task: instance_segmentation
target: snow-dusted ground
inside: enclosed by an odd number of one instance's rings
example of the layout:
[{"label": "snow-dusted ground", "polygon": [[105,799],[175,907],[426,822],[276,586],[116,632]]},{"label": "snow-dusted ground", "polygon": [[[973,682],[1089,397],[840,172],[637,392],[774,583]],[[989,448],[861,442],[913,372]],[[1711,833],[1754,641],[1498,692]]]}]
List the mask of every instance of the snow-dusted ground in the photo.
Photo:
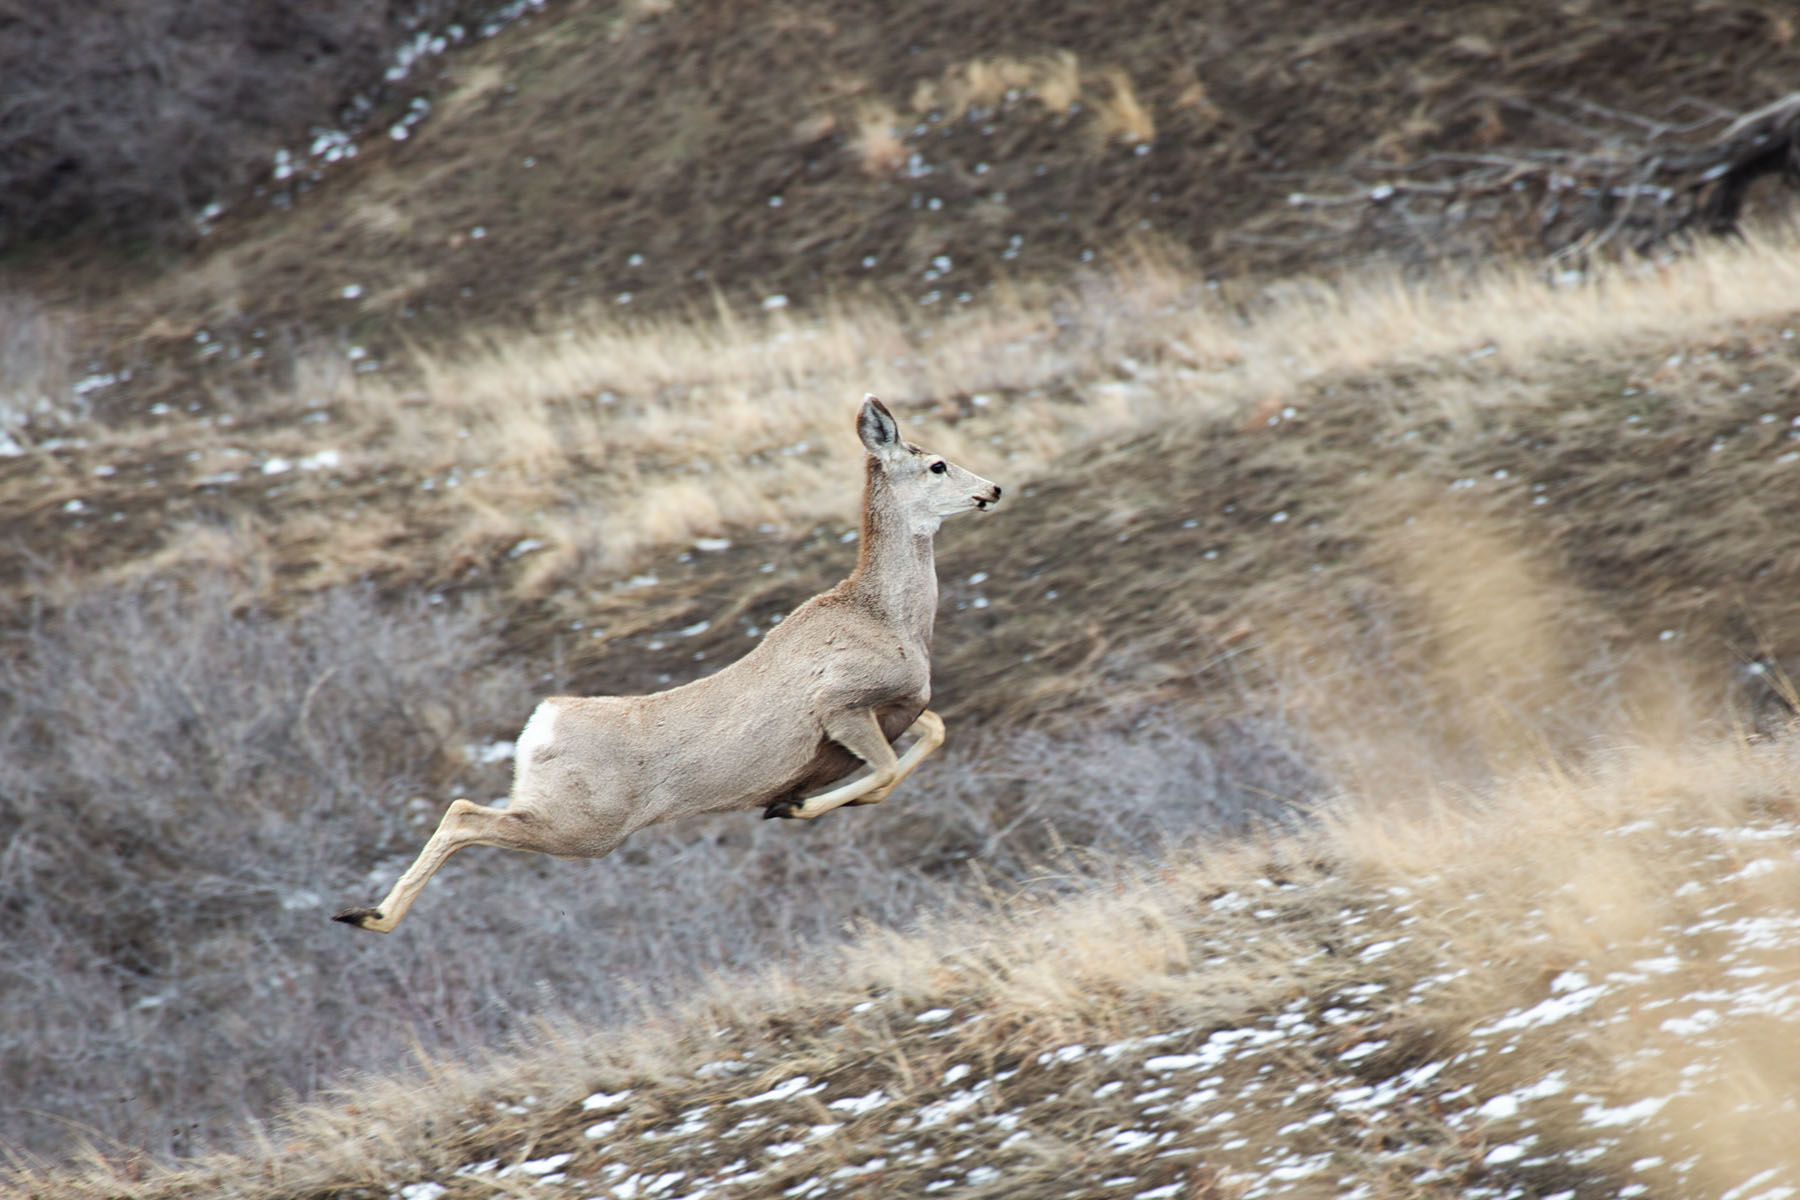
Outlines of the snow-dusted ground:
[{"label": "snow-dusted ground", "polygon": [[[370,128],[379,104],[377,92],[358,95],[341,113],[337,125],[314,127],[303,151],[281,146],[274,151],[269,175],[276,203],[290,203],[293,191],[319,182],[328,167],[357,157],[360,139],[384,135],[393,141],[405,141],[432,110],[429,99],[422,95],[413,96],[398,117],[381,128]],[[543,10],[548,0],[507,0],[493,8],[473,29],[453,23],[440,30],[420,30],[395,50],[382,77],[387,88],[398,87],[425,64],[468,40],[490,38],[510,25]],[[225,210],[222,203],[213,203],[201,214],[202,231]]]},{"label": "snow-dusted ground", "polygon": [[[532,1095],[505,1100],[460,1131],[477,1151],[439,1175],[395,1186],[399,1200],[485,1194],[502,1184],[549,1196],[647,1198],[1012,1195],[1128,1198],[1429,1195],[1555,1198],[1685,1196],[1772,1200],[1800,1194],[1800,1152],[1733,1137],[1746,1128],[1800,1128],[1800,1094],[1765,1087],[1800,1072],[1800,827],[1783,820],[1745,829],[1702,823],[1660,832],[1641,820],[1607,835],[1620,840],[1652,836],[1688,867],[1669,901],[1682,921],[1646,924],[1604,954],[1610,968],[1572,956],[1526,995],[1483,1007],[1481,980],[1439,956],[1411,888],[1394,887],[1373,903],[1343,905],[1332,917],[1349,941],[1323,951],[1367,980],[1304,992],[1237,1022],[1153,1022],[1135,1036],[1035,1046],[976,1000],[897,1009],[879,998],[855,1005],[786,1071],[764,1050],[724,1056],[696,1067],[687,1080],[593,1092],[576,1105],[548,1106]],[[1257,952],[1261,941],[1291,945],[1308,886],[1265,882],[1206,900],[1190,952],[1197,971]],[[509,1145],[492,1141],[518,1117],[535,1133]],[[1746,1074],[1746,1056],[1773,1054],[1779,1062]],[[1544,939],[1529,926],[1516,931],[1525,945]],[[884,1036],[898,1049],[868,1054]]]}]

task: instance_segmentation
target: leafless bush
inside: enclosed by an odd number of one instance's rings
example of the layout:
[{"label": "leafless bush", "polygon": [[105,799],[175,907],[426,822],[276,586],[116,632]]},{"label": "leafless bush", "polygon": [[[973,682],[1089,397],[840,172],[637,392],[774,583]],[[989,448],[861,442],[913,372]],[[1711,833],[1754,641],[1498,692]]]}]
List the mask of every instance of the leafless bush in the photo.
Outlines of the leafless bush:
[{"label": "leafless bush", "polygon": [[386,55],[413,31],[484,6],[457,0],[425,0],[402,6],[370,0],[335,0],[306,4],[240,4],[225,0],[111,0],[98,4],[66,5],[0,0],[0,194],[0,247],[84,227],[123,238],[171,234],[201,205],[241,184],[286,139],[302,136],[310,124],[331,124],[354,97],[381,85]]},{"label": "leafless bush", "polygon": [[31,1104],[0,1116],[0,1143],[56,1154],[76,1131],[155,1152],[191,1152],[287,1095],[309,1096],[352,1067],[391,1071],[420,1046],[436,1054],[465,1052],[523,1032],[537,1015],[616,1021],[710,973],[788,959],[839,941],[855,921],[914,926],[1085,853],[1100,857],[1158,849],[1168,840],[1274,815],[1312,784],[1293,741],[1274,723],[1197,733],[1167,723],[1135,731],[964,736],[887,803],[812,823],[759,821],[741,814],[646,831],[606,861],[580,864],[477,848],[442,870],[401,934],[377,939],[329,923],[330,910],[392,883],[453,795],[503,793],[508,769],[465,754],[465,743],[515,729],[532,702],[521,671],[500,664],[476,614],[345,589],[287,617],[237,609],[222,579],[90,594],[16,635],[0,668],[0,904],[0,1072]]},{"label": "leafless bush", "polygon": [[494,713],[493,692],[470,674],[486,646],[471,619],[416,603],[386,610],[364,591],[342,591],[289,621],[235,609],[224,580],[90,594],[17,636],[0,671],[0,912],[10,933],[0,950],[0,1056],[7,1077],[37,1108],[5,1136],[40,1143],[63,1115],[117,1137],[170,1147],[183,1145],[182,1114],[204,1118],[286,1089],[308,1089],[343,1039],[328,1032],[346,1019],[357,991],[331,982],[340,966],[306,949],[326,881],[365,848],[397,837],[403,798],[444,771],[455,732]]}]

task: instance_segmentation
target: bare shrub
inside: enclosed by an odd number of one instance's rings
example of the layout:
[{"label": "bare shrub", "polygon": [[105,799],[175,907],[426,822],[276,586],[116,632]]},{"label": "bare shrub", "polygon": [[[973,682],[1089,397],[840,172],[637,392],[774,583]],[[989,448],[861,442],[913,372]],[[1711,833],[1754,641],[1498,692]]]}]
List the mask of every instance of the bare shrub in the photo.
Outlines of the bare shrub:
[{"label": "bare shrub", "polygon": [[235,609],[227,582],[216,578],[89,594],[17,635],[0,676],[0,911],[11,933],[0,951],[0,1062],[38,1110],[5,1136],[39,1142],[63,1114],[108,1134],[160,1148],[182,1148],[187,1123],[292,1089],[309,1090],[343,1038],[330,1034],[356,993],[330,982],[338,967],[306,949],[326,875],[397,833],[403,798],[445,770],[453,733],[492,711],[491,693],[469,675],[486,647],[471,618],[415,603],[384,610],[366,590],[341,591],[288,621]]},{"label": "bare shrub", "polygon": [[451,861],[399,935],[353,938],[326,919],[335,904],[392,882],[455,793],[501,794],[508,767],[467,754],[466,743],[515,729],[532,702],[522,672],[499,664],[477,613],[416,601],[383,604],[369,589],[344,589],[288,616],[237,608],[227,581],[217,578],[87,594],[14,636],[0,673],[0,910],[10,934],[0,949],[0,1071],[33,1105],[6,1113],[0,1142],[54,1155],[69,1139],[68,1120],[104,1139],[157,1152],[193,1152],[286,1096],[311,1096],[350,1069],[394,1070],[416,1050],[455,1056],[528,1032],[537,1017],[559,1014],[585,1024],[627,1018],[723,969],[756,968],[840,943],[855,922],[921,926],[1082,854],[1142,853],[1194,832],[1241,826],[1310,786],[1295,742],[1275,723],[1197,732],[1164,722],[1144,729],[986,736],[970,729],[891,801],[813,824],[724,817],[646,831],[602,863],[568,863],[483,849]]},{"label": "bare shrub", "polygon": [[[1686,96],[1674,109],[1687,119],[1647,117],[1568,97],[1548,104],[1514,97],[1489,102],[1497,124],[1500,109],[1551,121],[1567,143],[1554,146],[1498,147],[1423,155],[1410,162],[1352,162],[1347,165],[1357,190],[1343,193],[1341,173],[1332,177],[1329,194],[1290,193],[1286,212],[1263,218],[1262,228],[1310,226],[1321,244],[1348,236],[1361,248],[1383,247],[1402,260],[1417,263],[1485,259],[1500,251],[1527,249],[1554,262],[1583,267],[1625,255],[1659,257],[1690,248],[1695,234],[1740,236],[1755,184],[1773,176],[1790,190],[1800,182],[1800,93],[1792,93],[1741,114],[1698,104]],[[1761,189],[1763,216],[1784,214],[1790,205]]]},{"label": "bare shrub", "polygon": [[401,6],[354,0],[294,5],[244,5],[222,0],[108,0],[101,5],[5,4],[0,11],[0,194],[0,247],[85,228],[124,238],[177,233],[186,217],[212,198],[238,187],[283,139],[302,136],[310,124],[331,124],[354,98],[380,86],[387,54],[412,32],[485,7],[462,0],[432,0]]}]

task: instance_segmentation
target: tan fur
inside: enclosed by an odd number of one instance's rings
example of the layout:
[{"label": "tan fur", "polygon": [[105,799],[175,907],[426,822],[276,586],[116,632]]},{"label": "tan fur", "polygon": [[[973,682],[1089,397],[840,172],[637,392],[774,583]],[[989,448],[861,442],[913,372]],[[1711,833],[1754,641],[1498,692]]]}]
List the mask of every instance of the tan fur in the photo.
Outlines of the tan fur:
[{"label": "tan fur", "polygon": [[[645,825],[706,813],[763,808],[765,815],[811,819],[842,805],[883,800],[944,738],[944,722],[925,708],[930,698],[929,658],[937,598],[933,537],[944,517],[998,503],[1001,488],[902,440],[890,412],[870,395],[858,413],[857,428],[868,452],[858,563],[847,580],[801,605],[742,658],[713,675],[667,691],[641,696],[553,697],[539,704],[517,742],[513,788],[507,808],[488,808],[457,799],[419,856],[378,907],[347,909],[333,919],[384,933],[396,926],[431,876],[451,854],[470,845],[491,845],[574,858],[601,858]],[[891,743],[908,731],[919,739],[899,758]],[[868,772],[846,779],[864,763]]]}]

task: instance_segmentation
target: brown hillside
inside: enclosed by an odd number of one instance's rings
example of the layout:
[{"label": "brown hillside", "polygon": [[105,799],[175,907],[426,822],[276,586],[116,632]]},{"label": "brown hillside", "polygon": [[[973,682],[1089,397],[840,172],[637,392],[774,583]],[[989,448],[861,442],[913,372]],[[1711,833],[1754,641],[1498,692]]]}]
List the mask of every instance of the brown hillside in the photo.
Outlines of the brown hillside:
[{"label": "brown hillside", "polygon": [[432,110],[401,142],[372,120],[355,160],[327,168],[306,190],[307,173],[236,198],[199,255],[162,279],[97,261],[70,275],[67,248],[25,269],[35,287],[119,296],[102,320],[110,336],[182,342],[200,333],[248,352],[253,333],[387,343],[485,324],[535,323],[589,302],[636,314],[709,308],[715,288],[739,304],[779,295],[802,306],[869,288],[923,309],[964,303],[1000,277],[1057,277],[1138,237],[1185,247],[1208,276],[1337,269],[1383,249],[1258,233],[1292,193],[1353,162],[1407,162],[1436,151],[1581,144],[1635,132],[1619,111],[1679,120],[1750,107],[1789,91],[1800,70],[1793,20],[1767,4],[1468,4],[1432,11],[1410,4],[891,5],[805,0],[784,5],[567,4],[446,57],[438,77],[417,81]]},{"label": "brown hillside", "polygon": [[[1631,116],[1737,111],[1792,89],[1800,54],[1791,17],[1777,5],[926,5],[569,3],[446,51],[406,139],[388,135],[413,93],[377,115],[356,158],[232,201],[198,249],[171,262],[65,241],[5,261],[0,334],[0,1074],[31,1106],[0,1107],[0,1146],[66,1161],[91,1137],[104,1171],[14,1176],[40,1195],[593,1196],[759,1195],[857,1195],[864,1166],[907,1190],[980,1195],[1276,1195],[1319,1157],[1349,1149],[1368,1195],[1623,1195],[1636,1171],[1673,1196],[1784,1171],[1789,1112],[1767,1103],[1745,1123],[1687,1119],[1790,1088],[1792,1030],[1750,1002],[1792,980],[1795,894],[1791,718],[1800,659],[1800,248],[1779,233],[1546,279],[1534,256],[1424,272],[1387,242],[1334,241],[1277,220],[1296,186],[1349,185],[1345,164],[1625,137]],[[390,884],[451,798],[502,795],[520,722],[544,693],[654,689],[715,669],[852,563],[858,452],[848,421],[865,389],[883,396],[911,436],[1007,486],[1001,508],[945,527],[934,689],[951,741],[891,802],[812,824],[730,818],[651,830],[599,864],[473,851],[446,866],[398,938],[358,938],[327,915]],[[1744,1007],[1685,1039],[1708,1000],[1663,960],[1747,974]],[[549,1021],[575,1033],[483,1074],[460,1067]],[[1703,1059],[1724,1064],[1678,1101],[1658,1082]],[[1576,994],[1580,1019],[1492,1042]],[[1668,1111],[1628,1136],[1594,1133],[1660,1097]],[[248,1146],[253,1153],[160,1174],[154,1160]],[[355,1069],[396,1075],[320,1107]],[[756,1100],[802,1073],[829,1091]]]}]

